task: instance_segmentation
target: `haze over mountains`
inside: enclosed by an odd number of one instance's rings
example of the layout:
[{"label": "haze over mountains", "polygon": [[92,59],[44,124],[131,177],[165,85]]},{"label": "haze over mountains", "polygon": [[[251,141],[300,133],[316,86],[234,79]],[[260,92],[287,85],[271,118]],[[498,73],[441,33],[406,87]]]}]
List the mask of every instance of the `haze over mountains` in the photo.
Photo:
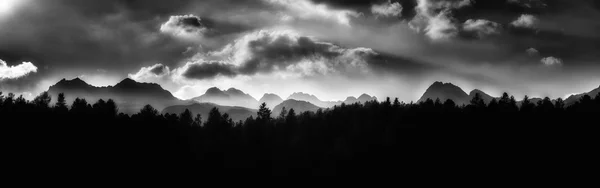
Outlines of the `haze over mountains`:
[{"label": "haze over mountains", "polygon": [[[274,117],[278,115],[284,107],[288,110],[293,108],[297,114],[307,111],[315,112],[319,109],[325,109],[341,104],[364,103],[378,98],[364,94],[357,98],[349,97],[342,101],[322,101],[314,95],[300,92],[294,93],[284,100],[279,95],[267,93],[259,100],[240,90],[233,88],[226,90],[221,90],[215,87],[208,89],[205,94],[190,100],[180,100],[156,83],[140,83],[128,78],[113,86],[103,87],[95,87],[78,78],[71,80],[64,79],[49,88],[48,92],[53,96],[53,103],[59,93],[64,93],[69,104],[76,98],[85,98],[89,103],[93,103],[100,99],[106,100],[113,99],[118,105],[119,111],[130,114],[138,112],[144,105],[149,104],[164,113],[174,113],[178,114],[188,109],[194,114],[198,113],[206,117],[211,109],[216,107],[223,113],[227,113],[235,121],[244,120],[248,117],[255,116],[258,106],[264,102],[272,111]],[[478,93],[487,104],[496,97],[491,96],[480,90],[475,89],[468,94],[459,87],[450,83],[435,82],[427,89],[418,102],[424,101],[428,98],[435,99],[439,98],[442,102],[448,99],[454,100],[457,105],[466,105]],[[589,92],[570,96],[565,101],[565,105],[571,105],[585,95],[596,96],[600,91],[600,86]],[[536,98],[530,98],[531,103],[536,103],[542,99]]]},{"label": "haze over mountains", "polygon": [[175,97],[168,91],[162,88],[160,85],[152,83],[140,83],[128,78],[125,79],[113,86],[103,87],[95,87],[78,78],[70,80],[63,79],[49,88],[48,92],[53,96],[54,103],[59,93],[65,93],[66,99],[70,104],[75,98],[84,98],[91,104],[100,99],[106,100],[113,99],[118,105],[121,112],[130,114],[137,113],[144,105],[149,104],[158,110],[164,113],[182,113],[186,108],[195,113],[199,113],[204,116],[214,107],[219,108],[222,113],[227,113],[235,120],[243,120],[250,116],[256,114],[256,110],[261,103],[267,103],[267,107],[274,110],[274,112],[278,112],[284,107],[288,110],[294,108],[297,114],[307,111],[315,111],[322,108],[329,108],[342,103],[349,103],[364,102],[377,99],[366,94],[361,95],[358,99],[354,97],[349,97],[344,101],[321,101],[316,96],[300,92],[292,94],[285,102],[281,97],[275,94],[267,93],[259,100],[257,100],[248,94],[235,88],[230,88],[226,90],[221,90],[215,87],[209,89],[202,95],[189,100],[181,100]]},{"label": "haze over mountains", "polygon": [[202,103],[213,103],[228,106],[237,106],[249,108],[256,108],[259,106],[259,102],[251,96],[247,94],[240,90],[234,88],[230,88],[227,90],[223,91],[216,87],[212,87],[207,90],[205,94],[198,96],[190,100],[196,101]]}]

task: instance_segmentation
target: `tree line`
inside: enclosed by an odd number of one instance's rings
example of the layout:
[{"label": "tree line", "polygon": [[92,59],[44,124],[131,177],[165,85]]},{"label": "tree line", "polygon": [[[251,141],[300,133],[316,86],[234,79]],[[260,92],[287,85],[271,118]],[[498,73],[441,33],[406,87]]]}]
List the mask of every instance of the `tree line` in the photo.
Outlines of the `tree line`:
[{"label": "tree line", "polygon": [[17,166],[14,171],[37,169],[48,173],[57,168],[80,172],[107,170],[113,173],[163,173],[187,171],[202,174],[236,174],[323,175],[394,171],[415,165],[408,162],[416,158],[414,151],[421,149],[415,141],[415,128],[441,128],[448,129],[465,128],[472,130],[487,128],[514,128],[525,129],[587,127],[599,124],[596,117],[600,108],[600,95],[593,97],[586,95],[573,105],[565,106],[563,99],[552,100],[547,97],[536,103],[532,103],[527,96],[519,103],[506,93],[488,103],[484,102],[480,95],[476,95],[468,104],[459,106],[452,100],[429,99],[418,103],[405,103],[398,100],[370,101],[365,103],[343,104],[329,109],[298,113],[291,109],[285,109],[279,114],[275,115],[262,103],[257,114],[242,121],[235,122],[225,113],[214,107],[206,118],[187,110],[180,114],[162,114],[148,104],[137,113],[131,115],[120,113],[114,100],[99,100],[91,103],[79,97],[68,105],[64,94],[59,94],[55,104],[50,104],[52,97],[46,91],[30,101],[10,93],[5,96],[0,91],[0,121],[4,140],[7,145],[7,159]]}]

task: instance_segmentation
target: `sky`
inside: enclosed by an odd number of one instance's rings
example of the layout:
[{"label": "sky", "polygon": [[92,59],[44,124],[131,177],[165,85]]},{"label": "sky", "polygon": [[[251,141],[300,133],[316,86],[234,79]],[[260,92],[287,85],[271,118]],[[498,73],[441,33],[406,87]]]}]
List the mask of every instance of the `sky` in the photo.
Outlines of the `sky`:
[{"label": "sky", "polygon": [[403,101],[416,101],[429,85],[436,81],[450,82],[467,91],[478,89],[497,97],[506,91],[519,99],[525,95],[534,96],[564,97],[569,94],[585,92],[600,86],[600,1],[594,0],[323,0],[181,0],[175,1],[143,0],[0,0],[0,91],[22,94],[26,97],[33,97],[61,79],[80,78],[93,85],[100,86],[114,85],[124,78],[131,78],[137,81],[157,83],[183,100],[202,95],[209,87],[218,87],[224,90],[234,86],[259,99],[264,93],[276,93],[284,98],[295,92],[311,93],[323,100],[340,100],[366,93],[382,98],[397,97]]}]

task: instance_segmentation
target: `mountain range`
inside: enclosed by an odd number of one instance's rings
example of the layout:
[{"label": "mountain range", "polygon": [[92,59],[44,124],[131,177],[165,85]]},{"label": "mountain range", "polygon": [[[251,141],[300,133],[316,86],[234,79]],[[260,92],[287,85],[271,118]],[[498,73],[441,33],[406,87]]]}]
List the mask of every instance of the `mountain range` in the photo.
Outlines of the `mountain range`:
[{"label": "mountain range", "polygon": [[290,95],[287,99],[291,99],[299,101],[304,101],[309,102],[317,106],[324,108],[329,108],[333,107],[337,105],[341,105],[342,103],[349,104],[358,103],[356,102],[364,103],[368,101],[377,100],[377,98],[366,94],[362,94],[358,99],[354,97],[347,97],[345,101],[323,101],[321,100],[317,97],[313,95],[301,92],[297,92]]},{"label": "mountain range", "polygon": [[221,90],[215,87],[211,87],[203,95],[190,99],[202,103],[212,103],[227,106],[237,106],[255,109],[257,109],[260,103],[256,99],[240,90],[234,88],[230,88],[227,90]]},{"label": "mountain range", "polygon": [[[70,80],[63,79],[49,88],[48,93],[54,96],[52,103],[56,102],[56,96],[60,93],[65,93],[66,99],[69,104],[76,98],[85,98],[89,103],[93,103],[100,99],[113,99],[117,103],[120,112],[131,114],[136,113],[145,105],[149,104],[165,113],[180,113],[188,109],[195,113],[200,113],[203,117],[207,117],[209,110],[215,107],[219,108],[221,112],[227,113],[236,121],[243,120],[252,115],[256,115],[256,110],[261,103],[267,103],[267,107],[273,110],[273,117],[278,116],[284,107],[288,110],[293,108],[297,114],[307,111],[316,111],[320,109],[329,108],[342,103],[350,104],[357,103],[364,103],[368,101],[377,100],[377,98],[363,93],[359,98],[349,97],[342,101],[323,101],[313,95],[300,92],[294,93],[285,100],[275,94],[264,94],[262,98],[258,100],[240,90],[233,88],[226,90],[221,90],[215,87],[208,89],[205,94],[190,100],[180,100],[156,83],[140,83],[128,78],[113,86],[101,87],[95,87],[78,78]],[[491,96],[480,90],[475,89],[468,94],[459,87],[450,83],[434,82],[424,93],[418,102],[424,101],[428,98],[441,100],[452,99],[458,105],[468,104],[471,99],[478,93],[486,103],[497,97]],[[589,92],[569,96],[565,101],[566,106],[573,104],[585,95],[596,96],[600,91],[600,86]],[[542,99],[532,97],[531,102],[536,103]]]},{"label": "mountain range", "polygon": [[120,112],[129,113],[129,114],[137,112],[145,105],[148,104],[159,110],[172,105],[179,105],[189,103],[189,101],[181,100],[175,97],[168,91],[162,88],[160,85],[152,83],[140,83],[128,78],[125,79],[113,86],[103,87],[95,87],[78,78],[70,80],[63,79],[54,85],[50,86],[48,91],[53,97],[53,102],[55,102],[59,93],[64,93],[66,101],[70,102],[77,98],[85,98],[88,102],[92,104],[101,99],[105,100],[112,99],[117,103]]},{"label": "mountain range", "polygon": [[[450,83],[434,82],[425,92],[422,96],[417,102],[421,102],[427,100],[428,98],[434,100],[439,99],[443,102],[448,99],[452,100],[458,105],[465,105],[469,104],[471,99],[478,93],[487,105],[492,99],[499,99],[499,97],[494,97],[480,90],[476,89],[472,91],[468,94],[459,87]],[[599,87],[589,92],[582,93],[580,94],[572,95],[565,100],[565,105],[568,106],[573,104],[579,100],[582,96],[588,95],[594,98],[600,91],[600,85]],[[535,104],[543,99],[539,98],[529,98],[530,102]],[[520,105],[521,101],[517,101],[517,104]]]}]

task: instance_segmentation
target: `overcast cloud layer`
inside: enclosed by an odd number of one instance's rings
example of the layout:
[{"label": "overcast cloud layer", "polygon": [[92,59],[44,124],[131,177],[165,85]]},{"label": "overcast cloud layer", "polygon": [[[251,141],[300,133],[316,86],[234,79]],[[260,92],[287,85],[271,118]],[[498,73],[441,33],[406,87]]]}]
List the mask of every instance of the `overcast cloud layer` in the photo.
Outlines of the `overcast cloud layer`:
[{"label": "overcast cloud layer", "polygon": [[61,79],[79,77],[95,85],[111,85],[126,77],[145,82],[159,83],[178,97],[186,99],[200,95],[209,88],[215,86],[223,88],[236,87],[258,98],[264,93],[275,93],[284,97],[296,91],[311,93],[327,100],[338,100],[366,93],[382,98],[390,96],[406,101],[416,100],[432,81],[453,82],[468,91],[477,88],[496,96],[505,90],[519,97],[523,95],[562,97],[567,94],[587,91],[598,86],[600,82],[600,1],[592,0],[565,1],[561,0],[317,0],[189,0],[173,1],[151,0],[140,1],[118,0],[8,0],[0,2],[0,87],[1,91],[35,95]]}]

